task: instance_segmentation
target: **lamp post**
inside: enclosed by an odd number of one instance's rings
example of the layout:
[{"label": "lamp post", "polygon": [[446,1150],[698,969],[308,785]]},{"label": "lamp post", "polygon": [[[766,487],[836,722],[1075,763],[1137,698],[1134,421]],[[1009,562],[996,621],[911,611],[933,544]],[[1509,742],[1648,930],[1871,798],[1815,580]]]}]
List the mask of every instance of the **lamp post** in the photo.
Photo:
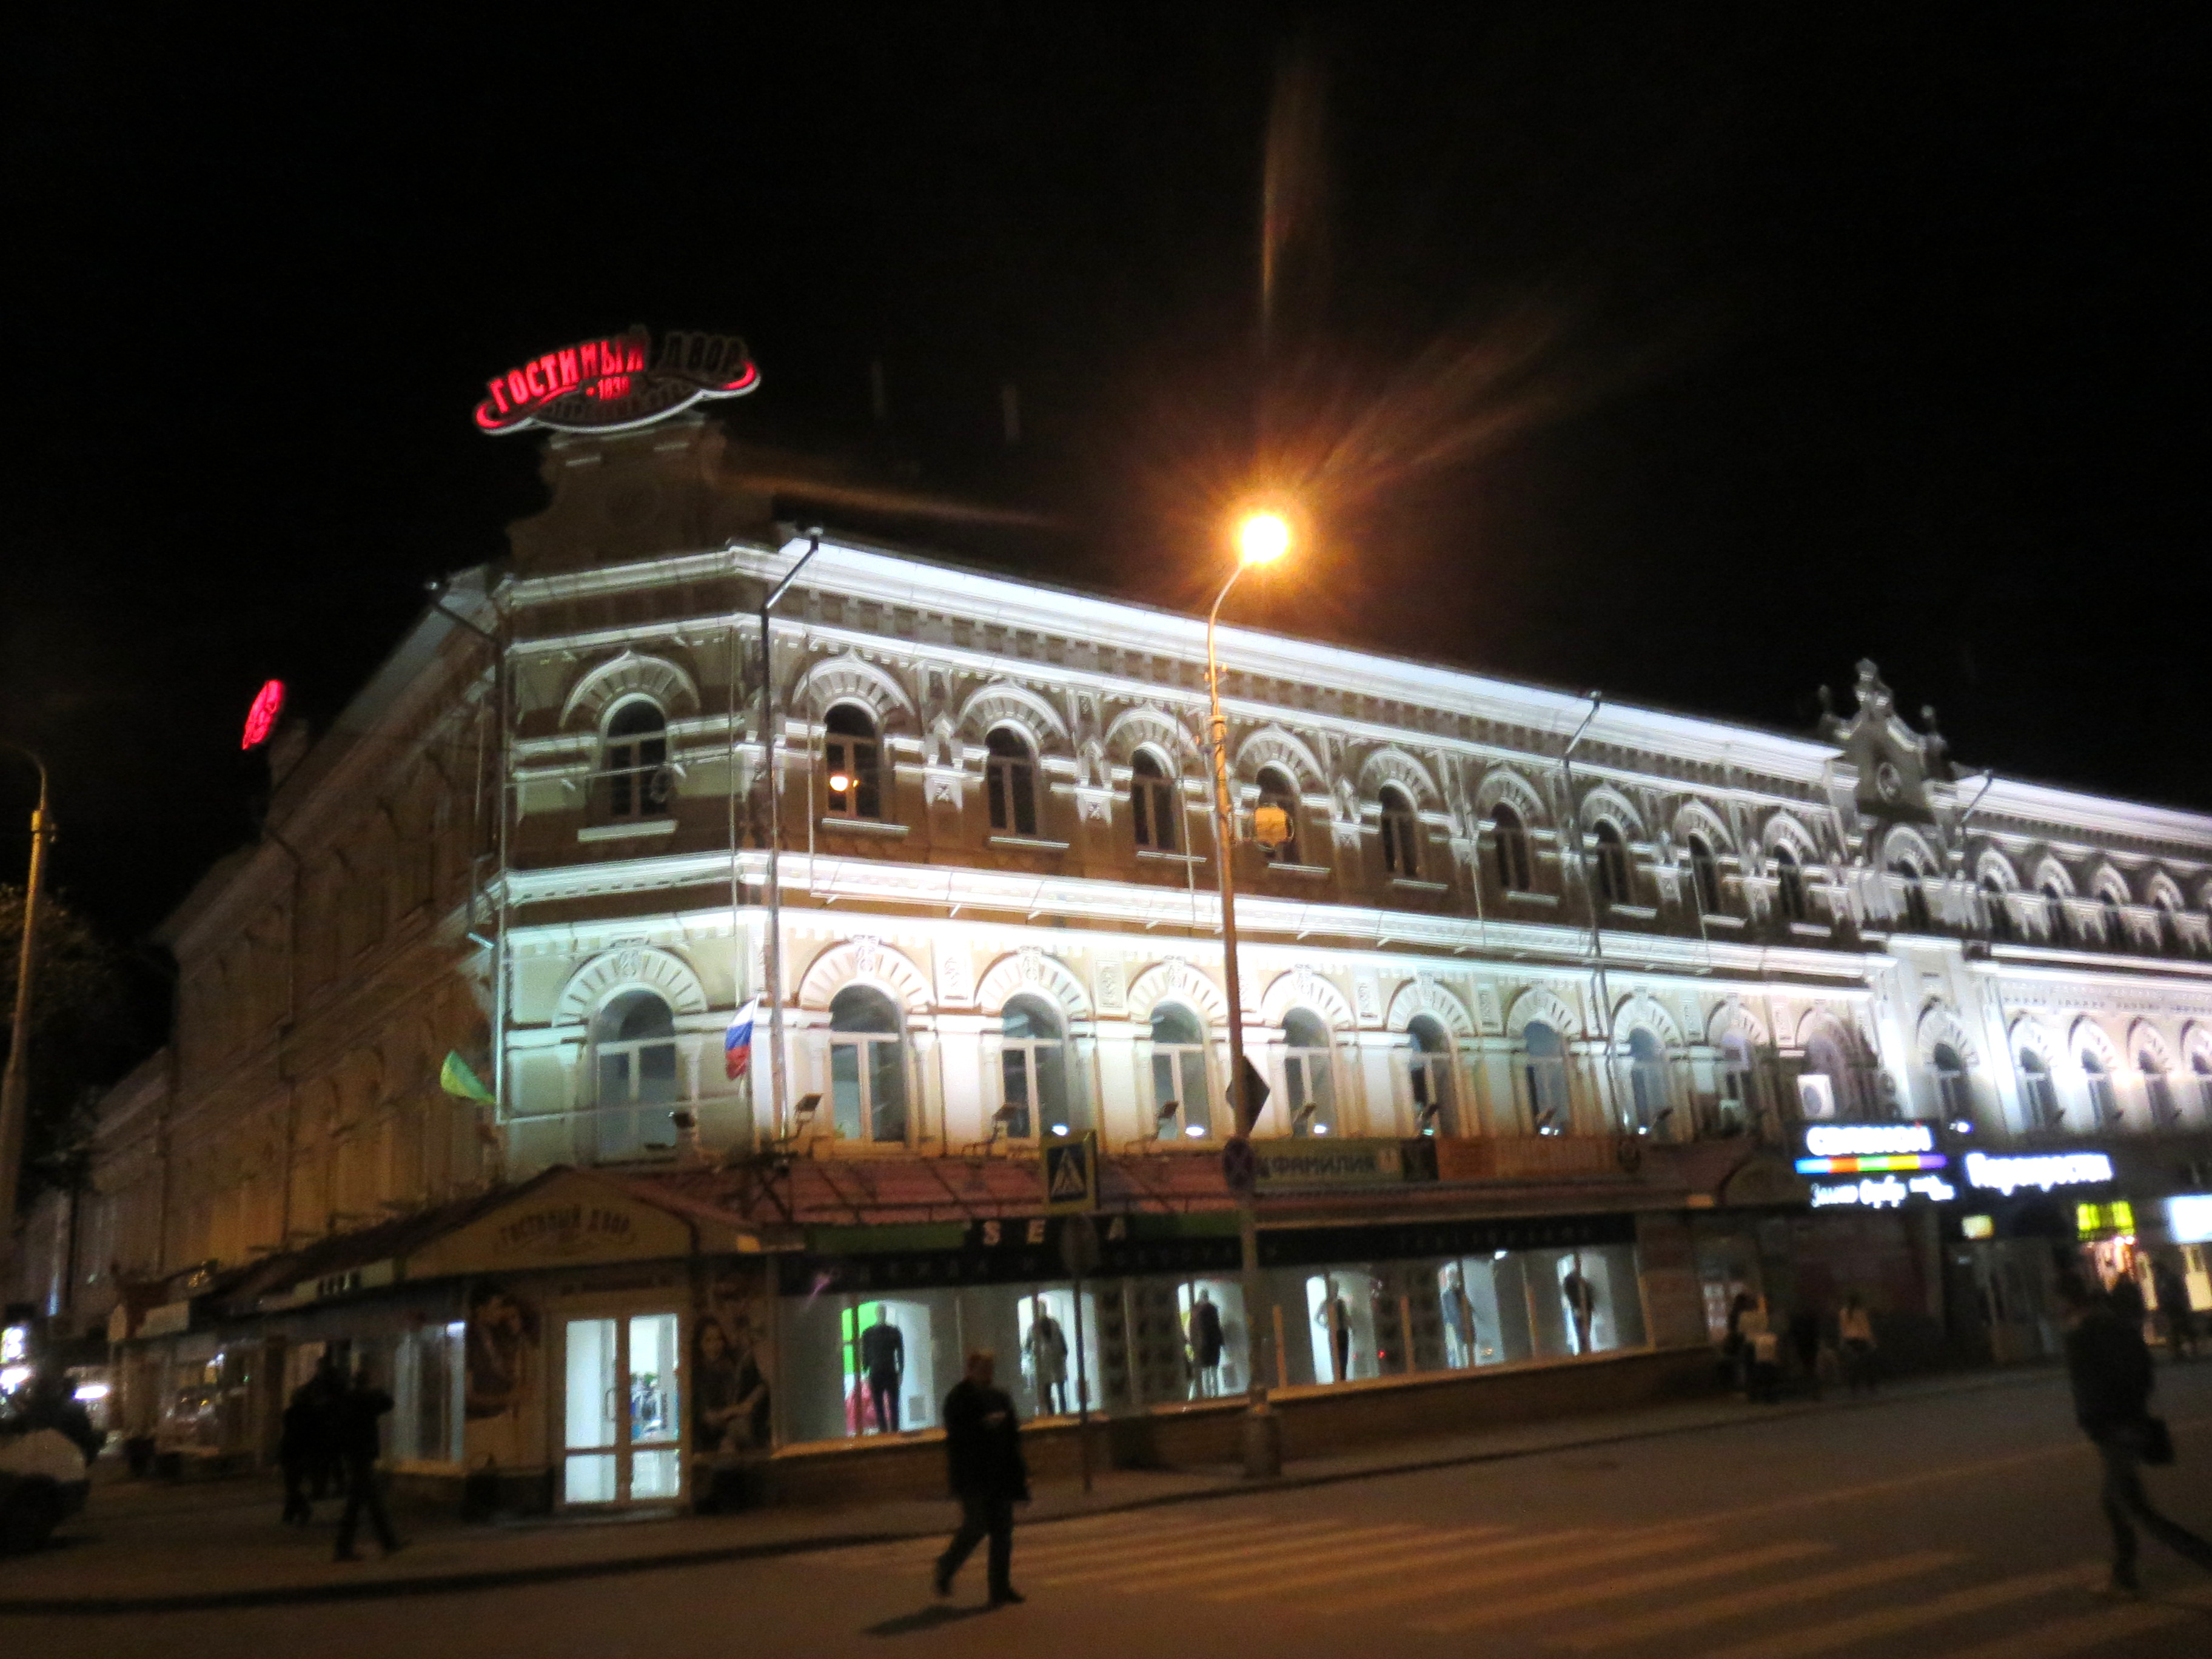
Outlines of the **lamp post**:
[{"label": "lamp post", "polygon": [[1238,562],[1217,596],[1206,622],[1206,653],[1215,825],[1222,920],[1231,1078],[1230,1097],[1236,1121],[1231,1145],[1244,1148],[1243,1178],[1236,1182],[1240,1245],[1240,1283],[1247,1326],[1248,1413],[1243,1438],[1247,1476],[1272,1477],[1280,1470],[1279,1428],[1267,1407],[1263,1368],[1269,1345],[1262,1333],[1255,1192],[1249,1178],[1249,1135],[1258,1103],[1250,1099],[1243,1045],[1233,866],[1235,832],[1226,752],[1226,724],[1220,697],[1216,632],[1220,607],[1247,568],[1273,562],[1288,550],[1291,537],[1288,522],[1277,513],[1261,511],[1247,514],[1237,529]]},{"label": "lamp post", "polygon": [[39,774],[39,793],[30,822],[30,848],[9,1052],[3,1073],[0,1073],[0,1267],[12,1261],[15,1236],[14,1218],[27,1131],[28,1079],[27,1066],[37,947],[37,927],[46,845],[53,834],[49,802],[48,774],[42,759],[30,750],[4,744],[29,760]]}]

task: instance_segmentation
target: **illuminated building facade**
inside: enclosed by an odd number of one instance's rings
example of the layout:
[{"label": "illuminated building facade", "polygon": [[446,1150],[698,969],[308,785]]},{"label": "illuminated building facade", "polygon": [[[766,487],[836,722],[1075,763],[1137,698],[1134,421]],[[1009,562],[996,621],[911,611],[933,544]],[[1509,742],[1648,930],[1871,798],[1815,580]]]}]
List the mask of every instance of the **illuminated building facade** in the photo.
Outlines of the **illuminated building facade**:
[{"label": "illuminated building facade", "polygon": [[[514,527],[513,566],[457,580],[331,733],[283,768],[267,839],[216,867],[167,928],[180,969],[176,1040],[110,1103],[79,1260],[143,1287],[115,1327],[171,1368],[239,1351],[249,1311],[291,1332],[246,1388],[269,1397],[326,1342],[386,1343],[420,1397],[461,1383],[500,1319],[608,1370],[687,1353],[700,1398],[752,1400],[727,1375],[736,1349],[774,1389],[744,1433],[684,1414],[613,1450],[550,1391],[483,1441],[474,1405],[453,1404],[409,1455],[426,1466],[559,1467],[555,1502],[700,1495],[702,1458],[927,1425],[964,1343],[1019,1354],[1029,1410],[1073,1397],[1125,1414],[1204,1405],[1250,1382],[1226,1186],[1225,1024],[1204,733],[1203,626],[1190,617],[966,568],[830,532],[775,621],[784,982],[766,985],[769,805],[757,606],[806,546],[713,424],[694,416],[623,435],[550,440],[546,512]],[[1221,640],[1237,811],[1282,807],[1290,839],[1237,847],[1246,1044],[1271,1092],[1260,1120],[1267,1369],[1278,1389],[1521,1364],[1703,1355],[1739,1291],[1793,1302],[1867,1289],[1905,1346],[2027,1350],[2037,1315],[2005,1234],[2045,1237],[2014,1201],[1814,1206],[1791,1156],[1807,1123],[1923,1120],[1986,1155],[2116,1148],[2118,1186],[2153,1204],[2212,1149],[2212,818],[1954,770],[1863,664],[1853,714],[1790,737],[1230,627]],[[681,1220],[720,1265],[622,1297],[590,1276],[616,1261],[543,1203],[520,1234],[498,1195],[562,1190],[598,1170],[610,1237]],[[1103,1152],[1104,1262],[1078,1305],[1043,1222],[1039,1149],[1096,1133]],[[776,1114],[767,1013],[734,1079],[725,1034],[746,1004],[781,995],[789,1079]],[[439,1091],[449,1050],[486,1079],[488,1106]],[[475,1300],[495,1267],[530,1313],[485,1315]],[[1999,1310],[1977,1339],[1958,1310],[1996,1284]],[[727,1267],[746,1275],[708,1313],[696,1284]]]}]

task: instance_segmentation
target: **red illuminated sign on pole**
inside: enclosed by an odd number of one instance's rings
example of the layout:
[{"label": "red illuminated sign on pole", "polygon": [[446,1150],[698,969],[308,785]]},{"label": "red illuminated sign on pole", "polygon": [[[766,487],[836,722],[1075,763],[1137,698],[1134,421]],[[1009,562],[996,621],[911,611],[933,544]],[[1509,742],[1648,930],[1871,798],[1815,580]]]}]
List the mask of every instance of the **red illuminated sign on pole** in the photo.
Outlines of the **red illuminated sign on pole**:
[{"label": "red illuminated sign on pole", "polygon": [[243,732],[241,750],[250,750],[267,740],[273,732],[284,700],[285,686],[280,680],[270,679],[259,690],[250,707]]},{"label": "red illuminated sign on pole", "polygon": [[648,331],[638,325],[620,335],[586,342],[545,354],[489,380],[489,398],[476,408],[478,428],[493,435],[535,428],[584,433],[612,432],[643,426],[680,412],[702,400],[742,396],[757,386],[760,374],[741,337],[673,331],[662,337],[657,349]]}]

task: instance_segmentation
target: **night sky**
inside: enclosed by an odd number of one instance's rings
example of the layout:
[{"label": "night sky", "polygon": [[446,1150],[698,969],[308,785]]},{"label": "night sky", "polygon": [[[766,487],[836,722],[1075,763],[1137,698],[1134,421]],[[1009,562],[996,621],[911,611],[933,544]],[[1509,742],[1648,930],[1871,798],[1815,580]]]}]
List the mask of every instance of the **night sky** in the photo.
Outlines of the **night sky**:
[{"label": "night sky", "polygon": [[[11,287],[6,510],[0,517],[0,728],[54,763],[64,890],[122,937],[154,926],[210,860],[252,834],[237,729],[261,679],[283,675],[325,725],[416,612],[424,578],[498,556],[505,524],[537,504],[532,440],[479,437],[469,420],[484,378],[526,356],[635,323],[744,333],[766,376],[732,421],[758,439],[832,451],[915,490],[1036,509],[1048,521],[1018,539],[939,525],[927,539],[954,556],[1192,607],[1218,578],[1216,514],[1261,468],[1311,499],[1313,542],[1291,569],[1234,601],[1248,621],[1789,730],[1810,730],[1815,688],[1875,656],[1908,712],[1933,702],[1960,763],[2212,807],[2205,710],[2208,57],[2189,9],[1476,5],[1425,9],[946,4],[915,7],[496,9],[216,9],[36,6],[14,15],[1,107]],[[1261,187],[1273,89],[1289,76],[1298,218],[1265,361],[1256,318]],[[21,871],[25,785],[0,769],[0,872]],[[1004,444],[999,387],[1020,387],[1022,442]],[[872,419],[869,363],[884,364],[890,418]]]}]

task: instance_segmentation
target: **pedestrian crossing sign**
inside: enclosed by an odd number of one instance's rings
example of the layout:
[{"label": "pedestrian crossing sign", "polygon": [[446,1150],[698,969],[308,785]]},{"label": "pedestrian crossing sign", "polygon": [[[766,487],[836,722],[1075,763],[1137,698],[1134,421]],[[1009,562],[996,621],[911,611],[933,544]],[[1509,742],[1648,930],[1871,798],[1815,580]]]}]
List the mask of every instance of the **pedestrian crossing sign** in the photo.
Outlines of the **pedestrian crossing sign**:
[{"label": "pedestrian crossing sign", "polygon": [[1061,1213],[1096,1211],[1098,1202],[1097,1137],[1094,1131],[1061,1143],[1047,1145],[1042,1150],[1047,1212]]}]

